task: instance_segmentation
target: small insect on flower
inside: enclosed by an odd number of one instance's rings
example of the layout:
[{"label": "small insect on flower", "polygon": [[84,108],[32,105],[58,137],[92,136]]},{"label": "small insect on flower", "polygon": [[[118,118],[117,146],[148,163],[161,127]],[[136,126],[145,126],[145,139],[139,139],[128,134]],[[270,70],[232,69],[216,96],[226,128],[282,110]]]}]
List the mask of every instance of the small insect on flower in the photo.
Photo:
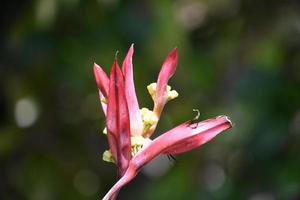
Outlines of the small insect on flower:
[{"label": "small insect on flower", "polygon": [[141,169],[145,165],[162,153],[175,160],[173,155],[186,152],[198,147],[214,138],[218,134],[232,127],[231,122],[227,116],[221,116],[198,122],[200,116],[200,112],[197,108],[192,110],[197,113],[193,119],[183,123],[168,131],[153,140],[149,139],[155,130],[160,118],[161,114],[166,103],[178,97],[178,92],[172,89],[167,83],[174,73],[176,69],[178,58],[177,48],[173,49],[164,61],[158,76],[157,82],[147,86],[148,91],[152,98],[154,104],[152,109],[142,107],[141,110],[137,99],[133,77],[133,71],[132,58],[134,51],[133,45],[131,45],[120,69],[117,59],[117,53],[116,53],[109,77],[100,66],[94,63],[94,74],[99,92],[100,102],[106,117],[105,135],[108,137],[109,149],[104,152],[103,157],[105,161],[114,163],[117,167],[118,181],[108,192],[102,200],[111,200],[116,199],[117,195],[122,187],[131,181]]}]

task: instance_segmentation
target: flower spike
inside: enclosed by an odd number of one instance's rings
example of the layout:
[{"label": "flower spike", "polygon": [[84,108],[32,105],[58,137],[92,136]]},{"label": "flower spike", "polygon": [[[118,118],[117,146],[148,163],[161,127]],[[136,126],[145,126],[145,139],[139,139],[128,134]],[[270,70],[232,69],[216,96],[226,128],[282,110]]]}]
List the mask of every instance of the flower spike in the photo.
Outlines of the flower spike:
[{"label": "flower spike", "polygon": [[[115,60],[110,73],[109,79],[101,67],[95,64],[94,69],[95,78],[99,89],[99,93],[104,112],[106,113],[106,128],[104,132],[107,134],[110,149],[105,151],[103,155],[103,159],[108,162],[114,162],[117,166],[119,179],[104,197],[103,200],[115,200],[120,189],[135,177],[142,167],[161,154],[176,154],[183,153],[198,147],[204,144],[212,139],[220,133],[231,128],[232,124],[227,116],[221,116],[198,122],[200,113],[197,109],[197,116],[193,119],[182,124],[170,130],[153,140],[149,138],[154,131],[156,127],[163,109],[166,102],[178,96],[178,93],[168,85],[168,81],[174,73],[176,68],[178,56],[177,49],[173,49],[167,57],[163,64],[156,83],[150,84],[147,88],[154,102],[154,107],[153,111],[146,108],[139,109],[139,105],[137,99],[133,80],[132,59],[134,50],[132,44],[122,64],[122,70],[120,69],[116,59]],[[106,100],[105,103],[102,99]]]},{"label": "flower spike", "polygon": [[141,116],[139,109],[139,106],[135,90],[133,75],[132,57],[134,52],[134,45],[132,44],[128,51],[128,52],[123,62],[122,66],[122,70],[124,75],[125,81],[125,93],[128,105],[129,112],[130,116],[131,131],[131,135],[135,136],[142,135],[143,131],[143,124]]}]

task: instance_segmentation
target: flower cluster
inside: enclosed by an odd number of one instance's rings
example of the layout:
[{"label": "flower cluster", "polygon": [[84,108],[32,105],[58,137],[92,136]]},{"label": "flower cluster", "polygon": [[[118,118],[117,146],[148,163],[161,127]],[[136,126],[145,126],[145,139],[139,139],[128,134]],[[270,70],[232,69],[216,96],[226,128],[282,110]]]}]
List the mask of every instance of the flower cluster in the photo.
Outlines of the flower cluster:
[{"label": "flower cluster", "polygon": [[132,44],[124,60],[121,68],[119,67],[116,57],[113,63],[109,78],[99,65],[94,64],[94,74],[99,91],[99,96],[104,113],[106,116],[106,126],[103,132],[107,135],[110,149],[103,152],[103,160],[116,163],[119,180],[110,190],[105,196],[103,200],[115,199],[120,189],[134,178],[140,169],[157,156],[161,154],[179,154],[193,149],[207,142],[213,138],[219,133],[232,127],[231,122],[227,116],[220,116],[200,122],[195,122],[192,120],[183,123],[152,140],[150,138],[154,131],[160,118],[162,111],[166,103],[174,98],[178,97],[178,93],[168,85],[168,81],[174,73],[177,65],[178,54],[176,48],[171,51],[164,62],[161,69],[156,83],[152,83],[147,86],[148,91],[152,98],[154,103],[153,110],[146,108],[140,108],[137,100],[133,78],[133,74],[132,57],[135,50]]}]

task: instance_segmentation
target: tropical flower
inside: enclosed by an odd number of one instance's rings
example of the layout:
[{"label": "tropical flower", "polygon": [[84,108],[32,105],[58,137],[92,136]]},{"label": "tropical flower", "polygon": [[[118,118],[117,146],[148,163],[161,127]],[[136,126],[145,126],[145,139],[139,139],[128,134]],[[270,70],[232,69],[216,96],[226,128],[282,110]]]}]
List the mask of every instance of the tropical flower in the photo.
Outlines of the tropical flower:
[{"label": "tropical flower", "polygon": [[169,80],[174,73],[176,68],[178,57],[177,49],[175,48],[170,52],[163,64],[158,77],[157,83],[152,83],[146,87],[154,102],[153,110],[146,108],[140,108],[137,100],[133,78],[132,59],[134,48],[132,44],[122,64],[122,70],[119,66],[116,57],[113,63],[109,78],[99,65],[94,64],[94,74],[99,91],[99,96],[104,113],[106,116],[106,127],[103,132],[107,135],[110,149],[103,152],[103,160],[115,163],[117,167],[118,181],[109,191],[102,200],[115,199],[120,189],[134,178],[142,167],[148,163],[157,156],[161,154],[179,154],[196,148],[209,141],[221,132],[232,127],[231,122],[227,116],[221,116],[196,123],[194,119],[181,124],[152,140],[149,138],[155,130],[165,104],[178,96],[177,92],[167,85]]}]

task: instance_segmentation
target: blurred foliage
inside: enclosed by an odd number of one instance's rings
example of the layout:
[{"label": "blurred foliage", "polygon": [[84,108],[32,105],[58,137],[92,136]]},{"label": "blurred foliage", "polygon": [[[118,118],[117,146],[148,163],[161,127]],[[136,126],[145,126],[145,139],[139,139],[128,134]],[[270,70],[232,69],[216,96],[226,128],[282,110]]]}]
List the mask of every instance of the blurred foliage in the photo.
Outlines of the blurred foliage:
[{"label": "blurred foliage", "polygon": [[100,0],[96,1],[72,0],[11,0],[1,2],[0,66],[0,199],[44,199],[100,199],[115,181],[115,168],[101,160],[102,153],[107,147],[106,137],[101,134],[104,125],[104,121],[92,72],[92,65],[95,61],[108,71],[112,63],[116,50],[120,50],[119,59],[123,58],[131,43],[135,42],[134,69],[137,93],[142,106],[152,107],[151,99],[146,91],[146,85],[155,81],[163,59],[175,45],[179,50],[179,63],[177,71],[170,84],[180,93],[179,98],[168,104],[161,119],[156,135],[194,116],[193,108],[200,109],[202,119],[222,114],[230,115],[235,125],[233,129],[219,136],[213,141],[194,151],[177,156],[177,162],[167,165],[165,172],[142,173],[131,183],[120,192],[119,199],[204,199],[295,200],[300,198],[300,8],[299,2],[292,0],[279,1],[263,0],[210,0],[142,1]]}]

